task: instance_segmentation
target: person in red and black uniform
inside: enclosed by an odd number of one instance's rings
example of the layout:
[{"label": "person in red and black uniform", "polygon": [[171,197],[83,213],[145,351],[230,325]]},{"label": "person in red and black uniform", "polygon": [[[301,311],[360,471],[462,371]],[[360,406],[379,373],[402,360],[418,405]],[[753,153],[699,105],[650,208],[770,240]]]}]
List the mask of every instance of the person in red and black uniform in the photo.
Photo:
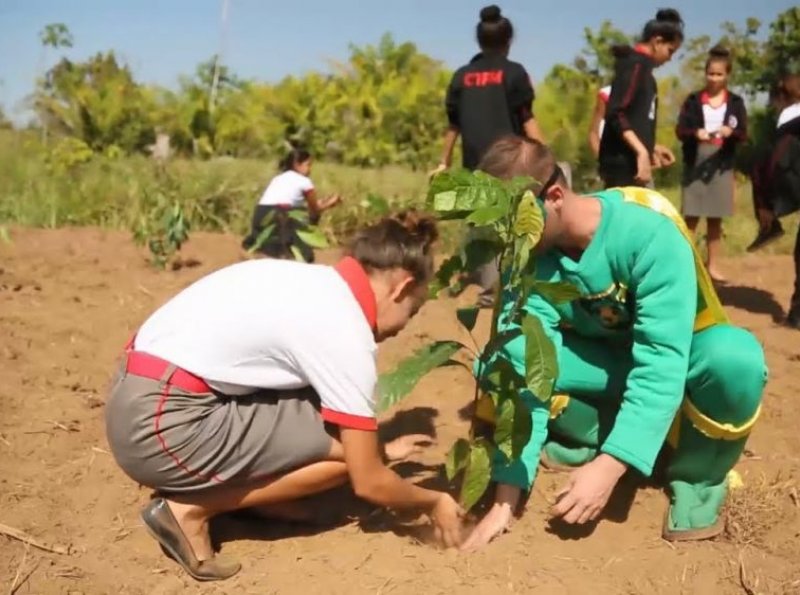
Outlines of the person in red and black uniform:
[{"label": "person in red and black uniform", "polygon": [[683,22],[678,12],[673,9],[663,9],[645,25],[640,42],[635,47],[621,46],[613,48],[616,59],[615,72],[607,107],[604,131],[601,141],[599,158],[600,172],[606,188],[622,186],[644,186],[651,183],[653,167],[668,166],[675,162],[675,157],[669,149],[656,144],[657,85],[653,73],[653,69],[669,61],[684,41]]},{"label": "person in red and black uniform", "polygon": [[706,217],[707,227],[707,266],[710,276],[716,281],[725,281],[718,269],[718,263],[722,240],[722,218],[732,216],[734,209],[734,162],[737,148],[747,137],[747,112],[743,98],[728,89],[728,79],[732,69],[730,52],[725,48],[718,46],[710,50],[705,67],[706,84],[704,90],[691,93],[683,104],[676,128],[676,134],[682,145],[684,167],[682,187],[682,212],[688,228],[694,233],[701,217]]},{"label": "person in red and black uniform", "polygon": [[[757,251],[785,234],[779,218],[800,210],[800,61],[786,66],[787,70],[773,94],[772,102],[779,112],[774,137],[767,150],[765,156],[756,163],[751,176],[754,207],[760,226],[758,236],[748,248],[749,252]],[[800,228],[794,248],[795,283],[786,324],[800,330]]]},{"label": "person in red and black uniform", "polygon": [[513,26],[510,20],[502,15],[499,7],[492,5],[482,9],[477,27],[477,38],[481,51],[466,65],[458,69],[454,74],[449,85],[445,102],[449,126],[446,132],[441,162],[433,173],[437,173],[448,168],[451,164],[453,150],[458,137],[462,136],[463,167],[472,170],[476,168],[484,152],[497,138],[509,134],[524,135],[543,143],[543,138],[533,114],[534,90],[527,72],[521,64],[508,60],[508,55],[513,36]]},{"label": "person in red and black uniform", "polygon": [[[449,125],[445,135],[441,162],[429,175],[434,176],[450,167],[454,148],[460,135],[462,139],[462,166],[470,171],[477,168],[483,154],[495,140],[509,134],[525,136],[544,143],[543,137],[533,113],[534,90],[529,75],[522,65],[507,59],[513,37],[513,26],[510,20],[502,15],[499,7],[491,5],[482,9],[477,27],[477,40],[481,51],[468,63],[455,71],[448,88],[445,103]],[[488,263],[475,271],[476,281],[482,287],[478,303],[482,307],[491,307],[494,300],[494,289],[498,280],[497,270],[493,263]]]}]

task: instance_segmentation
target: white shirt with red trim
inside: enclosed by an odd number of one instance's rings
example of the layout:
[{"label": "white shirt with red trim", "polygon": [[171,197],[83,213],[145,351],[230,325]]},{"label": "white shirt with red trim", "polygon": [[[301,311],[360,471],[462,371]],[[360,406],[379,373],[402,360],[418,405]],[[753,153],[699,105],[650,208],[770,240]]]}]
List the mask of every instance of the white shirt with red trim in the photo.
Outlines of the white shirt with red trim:
[{"label": "white shirt with red trim", "polygon": [[288,170],[276,176],[272,179],[259,200],[259,205],[281,205],[293,207],[301,206],[304,203],[306,195],[314,189],[312,181],[307,177],[293,170]]},{"label": "white shirt with red trim", "polygon": [[162,306],[146,320],[136,335],[133,349],[159,357],[205,380],[213,389],[232,396],[246,395],[261,389],[295,389],[312,386],[320,396],[323,419],[343,426],[369,430],[377,429],[374,395],[377,378],[376,356],[377,348],[373,331],[376,313],[375,298],[365,272],[354,259],[346,259],[336,267],[269,259],[258,259],[228,266],[196,281]]}]

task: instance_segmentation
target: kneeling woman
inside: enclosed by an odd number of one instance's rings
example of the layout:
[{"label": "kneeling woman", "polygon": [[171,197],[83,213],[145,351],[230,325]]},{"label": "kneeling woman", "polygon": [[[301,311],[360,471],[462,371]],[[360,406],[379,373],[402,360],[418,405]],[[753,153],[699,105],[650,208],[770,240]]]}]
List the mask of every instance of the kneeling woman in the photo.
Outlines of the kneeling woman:
[{"label": "kneeling woman", "polygon": [[397,509],[414,509],[429,514],[448,546],[459,541],[461,509],[448,494],[418,487],[400,478],[384,464],[377,434],[374,393],[376,382],[376,343],[401,331],[422,305],[433,268],[432,244],[438,236],[434,221],[410,213],[384,220],[357,233],[345,257],[334,267],[268,259],[249,260],[220,269],[184,289],[147,319],[132,340],[106,408],[107,436],[115,459],[128,476],[160,493],[141,513],[149,533],[197,580],[215,580],[233,576],[241,566],[214,555],[208,532],[208,521],[217,514],[240,509],[282,505],[350,481],[357,496],[379,505]]},{"label": "kneeling woman", "polygon": [[[306,229],[307,225],[303,218],[314,224],[318,223],[322,212],[340,204],[342,198],[336,194],[318,202],[313,183],[310,178],[312,159],[310,153],[303,149],[295,148],[284,157],[279,164],[281,173],[273,178],[265,190],[254,210],[249,235],[242,241],[242,247],[248,250],[252,249],[270,257],[289,259],[295,258],[295,251],[307,262],[314,262],[313,249],[298,234]],[[267,238],[261,238],[262,233],[271,226],[273,227]],[[298,209],[306,212],[296,216],[289,212]]]}]

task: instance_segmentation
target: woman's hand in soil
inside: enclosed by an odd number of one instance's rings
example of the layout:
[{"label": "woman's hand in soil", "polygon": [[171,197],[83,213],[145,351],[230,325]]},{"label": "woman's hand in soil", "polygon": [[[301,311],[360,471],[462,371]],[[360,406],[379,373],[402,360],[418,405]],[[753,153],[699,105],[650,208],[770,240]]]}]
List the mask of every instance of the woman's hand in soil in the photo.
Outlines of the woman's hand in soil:
[{"label": "woman's hand in soil", "polygon": [[384,451],[388,460],[394,462],[405,460],[414,455],[422,453],[424,448],[432,446],[434,442],[430,436],[426,434],[412,434],[405,435],[385,444]]},{"label": "woman's hand in soil", "polygon": [[582,524],[596,519],[605,507],[615,486],[626,470],[627,466],[610,455],[600,454],[597,458],[573,471],[570,476],[568,483],[557,495],[556,503],[551,509],[552,516],[570,524]]},{"label": "woman's hand in soil", "polygon": [[493,507],[473,530],[461,547],[462,551],[473,552],[485,546],[495,538],[509,529],[513,513],[519,502],[522,492],[518,487],[505,484],[498,484]]},{"label": "woman's hand in soil", "polygon": [[435,526],[435,532],[438,540],[448,547],[458,546],[461,542],[462,538],[462,520],[464,516],[464,511],[458,503],[447,493],[441,493],[435,505],[430,514],[432,520]]}]

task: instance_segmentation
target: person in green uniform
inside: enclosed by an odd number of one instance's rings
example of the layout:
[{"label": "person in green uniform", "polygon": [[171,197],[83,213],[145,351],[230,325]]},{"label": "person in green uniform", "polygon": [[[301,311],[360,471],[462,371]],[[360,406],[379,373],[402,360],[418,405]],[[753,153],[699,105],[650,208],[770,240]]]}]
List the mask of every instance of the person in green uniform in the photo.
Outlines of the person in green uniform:
[{"label": "person in green uniform", "polygon": [[[572,470],[550,513],[568,524],[583,524],[599,518],[617,482],[629,468],[649,477],[665,442],[670,503],[664,518],[663,537],[669,540],[705,539],[717,535],[724,526],[719,513],[726,497],[728,474],[738,460],[759,411],[767,373],[763,349],[753,334],[730,323],[681,216],[668,200],[653,190],[637,187],[614,188],[581,196],[570,191],[546,146],[526,139],[507,137],[496,142],[487,152],[480,169],[503,179],[525,174],[546,182],[538,195],[546,217],[543,237],[537,249],[537,278],[546,281],[567,281],[580,289],[580,299],[555,305],[536,293],[528,299],[524,310],[539,318],[556,349],[559,369],[552,397],[545,403],[526,390],[521,395],[530,408],[534,431],[520,458],[508,464],[499,459],[494,463],[495,503],[461,547],[476,550],[504,531],[525,494],[531,489],[540,460],[551,467],[567,467]],[[525,344],[522,335],[512,341],[482,369],[485,374],[503,357],[524,374]],[[512,291],[503,291],[499,332],[519,325],[506,315],[517,298]]]}]

